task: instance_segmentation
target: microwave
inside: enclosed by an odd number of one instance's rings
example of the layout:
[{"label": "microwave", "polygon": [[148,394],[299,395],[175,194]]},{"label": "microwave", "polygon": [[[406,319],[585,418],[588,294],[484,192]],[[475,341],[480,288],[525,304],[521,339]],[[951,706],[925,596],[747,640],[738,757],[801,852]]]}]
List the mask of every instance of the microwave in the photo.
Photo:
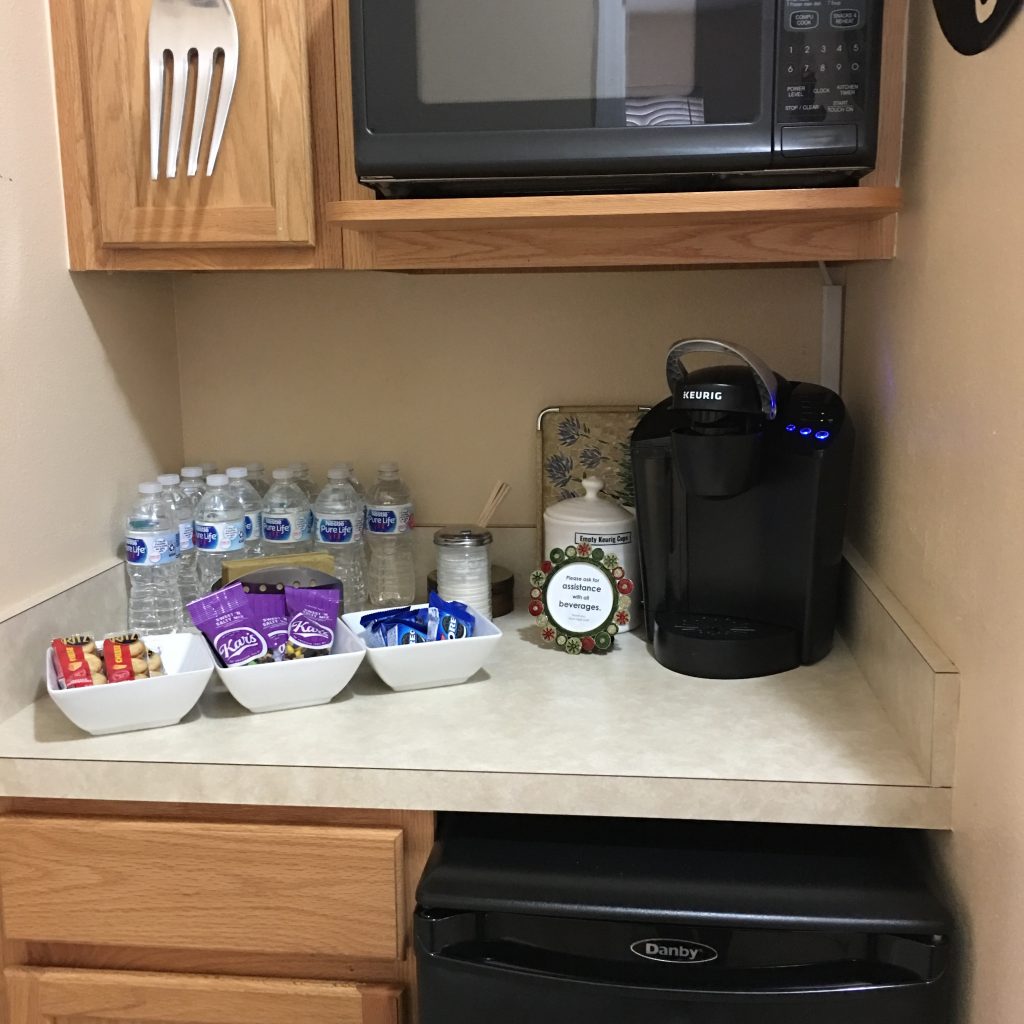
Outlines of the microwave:
[{"label": "microwave", "polygon": [[385,197],[490,196],[851,185],[873,168],[877,144],[883,0],[350,0],[356,172],[360,181]]}]

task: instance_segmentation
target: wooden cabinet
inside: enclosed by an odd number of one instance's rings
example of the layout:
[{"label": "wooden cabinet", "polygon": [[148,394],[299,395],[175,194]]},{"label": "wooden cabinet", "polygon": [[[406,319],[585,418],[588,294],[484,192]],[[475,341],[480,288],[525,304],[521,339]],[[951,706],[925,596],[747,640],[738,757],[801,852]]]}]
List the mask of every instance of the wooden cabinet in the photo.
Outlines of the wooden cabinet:
[{"label": "wooden cabinet", "polygon": [[0,825],[0,879],[3,885],[3,934],[12,939],[167,948],[194,948],[327,955],[393,960],[403,956],[406,925],[399,911],[399,886],[403,869],[402,830],[146,821],[91,821],[87,819],[15,817]]},{"label": "wooden cabinet", "polygon": [[[323,237],[319,216],[337,180],[337,119],[335,103],[332,14],[329,4],[312,0],[235,0],[240,42],[239,75],[220,155],[213,176],[187,177],[183,158],[176,177],[151,180],[149,147],[148,26],[150,0],[50,0],[71,269],[173,269],[231,267],[309,267],[341,264],[340,239],[334,230]],[[191,96],[186,108],[184,147],[187,151]]]},{"label": "wooden cabinet", "polygon": [[185,975],[20,968],[7,971],[9,1024],[217,1024],[399,1024],[399,991],[388,987]]},{"label": "wooden cabinet", "polygon": [[434,839],[432,813],[322,809],[76,803],[72,806],[14,801],[0,818],[0,945],[9,1024],[293,1024],[412,1024],[416,1018],[415,967],[409,938],[415,888]]},{"label": "wooden cabinet", "polygon": [[238,85],[219,164],[212,177],[149,181],[146,23],[151,0],[50,0],[71,265],[73,269],[296,269],[463,270],[766,264],[892,258],[901,204],[900,169],[909,0],[887,0],[885,14],[878,168],[857,187],[611,196],[571,196],[379,201],[355,177],[348,0],[233,0],[243,45]]}]

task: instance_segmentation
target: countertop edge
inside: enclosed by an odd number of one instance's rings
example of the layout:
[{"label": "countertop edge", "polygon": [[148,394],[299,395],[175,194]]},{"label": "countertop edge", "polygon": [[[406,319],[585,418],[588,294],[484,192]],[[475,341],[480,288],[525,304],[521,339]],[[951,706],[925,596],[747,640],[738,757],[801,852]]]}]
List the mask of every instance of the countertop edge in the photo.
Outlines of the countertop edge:
[{"label": "countertop edge", "polygon": [[464,811],[777,822],[948,830],[951,826],[952,790],[937,787],[634,777],[453,772],[416,770],[70,761],[0,757],[0,796],[9,798],[74,799],[135,802],[369,808],[385,810]]}]

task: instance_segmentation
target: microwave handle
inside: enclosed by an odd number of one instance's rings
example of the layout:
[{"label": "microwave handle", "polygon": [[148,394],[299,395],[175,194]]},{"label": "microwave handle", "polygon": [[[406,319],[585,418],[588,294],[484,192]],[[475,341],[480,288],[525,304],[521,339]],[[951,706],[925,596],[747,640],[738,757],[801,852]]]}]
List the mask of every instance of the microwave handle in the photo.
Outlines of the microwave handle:
[{"label": "microwave handle", "polygon": [[768,420],[774,420],[777,414],[778,381],[776,375],[762,359],[742,346],[718,340],[706,339],[689,339],[676,342],[668,353],[666,371],[670,392],[674,394],[677,385],[686,380],[687,372],[682,361],[685,356],[694,353],[711,353],[732,355],[747,364],[754,374],[761,399],[763,413]]}]

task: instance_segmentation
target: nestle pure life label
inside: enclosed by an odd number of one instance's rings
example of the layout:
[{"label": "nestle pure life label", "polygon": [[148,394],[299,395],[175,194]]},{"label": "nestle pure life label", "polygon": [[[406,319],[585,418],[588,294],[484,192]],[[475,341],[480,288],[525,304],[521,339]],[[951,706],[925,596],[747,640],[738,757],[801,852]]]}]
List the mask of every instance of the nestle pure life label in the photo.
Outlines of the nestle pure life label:
[{"label": "nestle pure life label", "polygon": [[415,527],[414,514],[414,506],[410,503],[399,505],[367,505],[367,527],[370,533],[376,535],[403,534]]}]

